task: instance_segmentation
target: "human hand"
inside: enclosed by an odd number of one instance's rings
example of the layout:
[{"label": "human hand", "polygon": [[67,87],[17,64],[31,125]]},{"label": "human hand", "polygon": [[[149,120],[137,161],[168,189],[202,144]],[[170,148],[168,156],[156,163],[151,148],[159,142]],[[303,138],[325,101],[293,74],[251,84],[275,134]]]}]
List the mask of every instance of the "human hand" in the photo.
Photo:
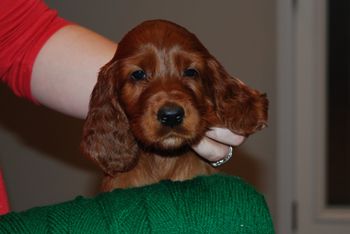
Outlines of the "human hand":
[{"label": "human hand", "polygon": [[228,154],[230,146],[237,146],[241,144],[245,140],[245,136],[238,135],[225,128],[220,128],[214,127],[210,129],[212,130],[207,131],[205,137],[196,145],[192,146],[192,149],[202,157],[207,160],[211,162],[215,162],[220,160],[224,158]]}]

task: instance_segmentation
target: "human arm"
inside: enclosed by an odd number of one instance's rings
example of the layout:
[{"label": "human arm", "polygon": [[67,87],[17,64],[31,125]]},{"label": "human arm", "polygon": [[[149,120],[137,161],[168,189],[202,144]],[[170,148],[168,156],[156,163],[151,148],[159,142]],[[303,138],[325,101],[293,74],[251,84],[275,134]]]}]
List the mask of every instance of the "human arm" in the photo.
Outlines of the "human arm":
[{"label": "human arm", "polygon": [[32,96],[40,103],[62,113],[82,119],[86,117],[91,92],[96,82],[98,73],[100,68],[111,59],[117,47],[117,44],[96,33],[78,25],[68,25],[55,33],[45,44],[39,53],[34,63],[31,84]]}]

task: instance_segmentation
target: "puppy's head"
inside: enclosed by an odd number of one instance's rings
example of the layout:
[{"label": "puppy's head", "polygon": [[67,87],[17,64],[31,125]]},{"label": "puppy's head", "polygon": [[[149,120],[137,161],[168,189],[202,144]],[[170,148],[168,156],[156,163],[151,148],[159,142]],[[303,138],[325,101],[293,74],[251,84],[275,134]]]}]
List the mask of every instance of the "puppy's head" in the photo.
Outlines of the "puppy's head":
[{"label": "puppy's head", "polygon": [[229,76],[222,67],[193,34],[182,27],[167,21],[155,20],[144,22],[126,34],[119,44],[118,49],[113,59],[101,69],[98,80],[91,97],[90,108],[84,128],[82,147],[84,153],[93,159],[110,175],[130,169],[137,162],[137,152],[140,146],[143,150],[162,152],[176,152],[196,143],[203,137],[206,130],[215,125],[226,127],[239,134],[248,135],[259,129],[265,124],[267,116],[267,102],[265,97],[256,91],[249,88],[240,81]]}]

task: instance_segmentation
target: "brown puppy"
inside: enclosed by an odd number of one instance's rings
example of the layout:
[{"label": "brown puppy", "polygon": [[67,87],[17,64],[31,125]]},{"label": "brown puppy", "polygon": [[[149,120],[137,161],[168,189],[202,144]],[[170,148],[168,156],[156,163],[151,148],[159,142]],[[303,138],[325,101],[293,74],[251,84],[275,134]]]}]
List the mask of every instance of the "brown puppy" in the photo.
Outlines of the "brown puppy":
[{"label": "brown puppy", "polygon": [[90,108],[84,127],[81,147],[84,154],[91,158],[107,173],[103,183],[104,192],[119,187],[120,188],[138,186],[154,183],[164,179],[179,180],[190,179],[197,175],[210,174],[215,170],[192,151],[190,146],[199,142],[207,130],[214,126],[225,127],[238,134],[248,136],[266,125],[268,102],[264,94],[250,88],[239,80],[230,76],[194,35],[181,26],[162,20],[154,20],[144,22],[128,32],[120,42],[116,53],[112,60],[101,69],[98,80],[91,97]]}]

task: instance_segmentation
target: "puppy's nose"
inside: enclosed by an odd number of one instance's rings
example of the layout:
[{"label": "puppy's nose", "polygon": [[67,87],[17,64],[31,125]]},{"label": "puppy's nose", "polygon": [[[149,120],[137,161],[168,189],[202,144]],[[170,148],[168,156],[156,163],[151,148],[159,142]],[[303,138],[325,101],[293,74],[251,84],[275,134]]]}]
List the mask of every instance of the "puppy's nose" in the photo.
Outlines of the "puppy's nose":
[{"label": "puppy's nose", "polygon": [[184,111],[182,107],[176,105],[172,105],[170,106],[164,106],[160,108],[157,115],[158,119],[158,120],[162,125],[170,127],[174,127],[181,124],[183,120],[184,116]]}]

